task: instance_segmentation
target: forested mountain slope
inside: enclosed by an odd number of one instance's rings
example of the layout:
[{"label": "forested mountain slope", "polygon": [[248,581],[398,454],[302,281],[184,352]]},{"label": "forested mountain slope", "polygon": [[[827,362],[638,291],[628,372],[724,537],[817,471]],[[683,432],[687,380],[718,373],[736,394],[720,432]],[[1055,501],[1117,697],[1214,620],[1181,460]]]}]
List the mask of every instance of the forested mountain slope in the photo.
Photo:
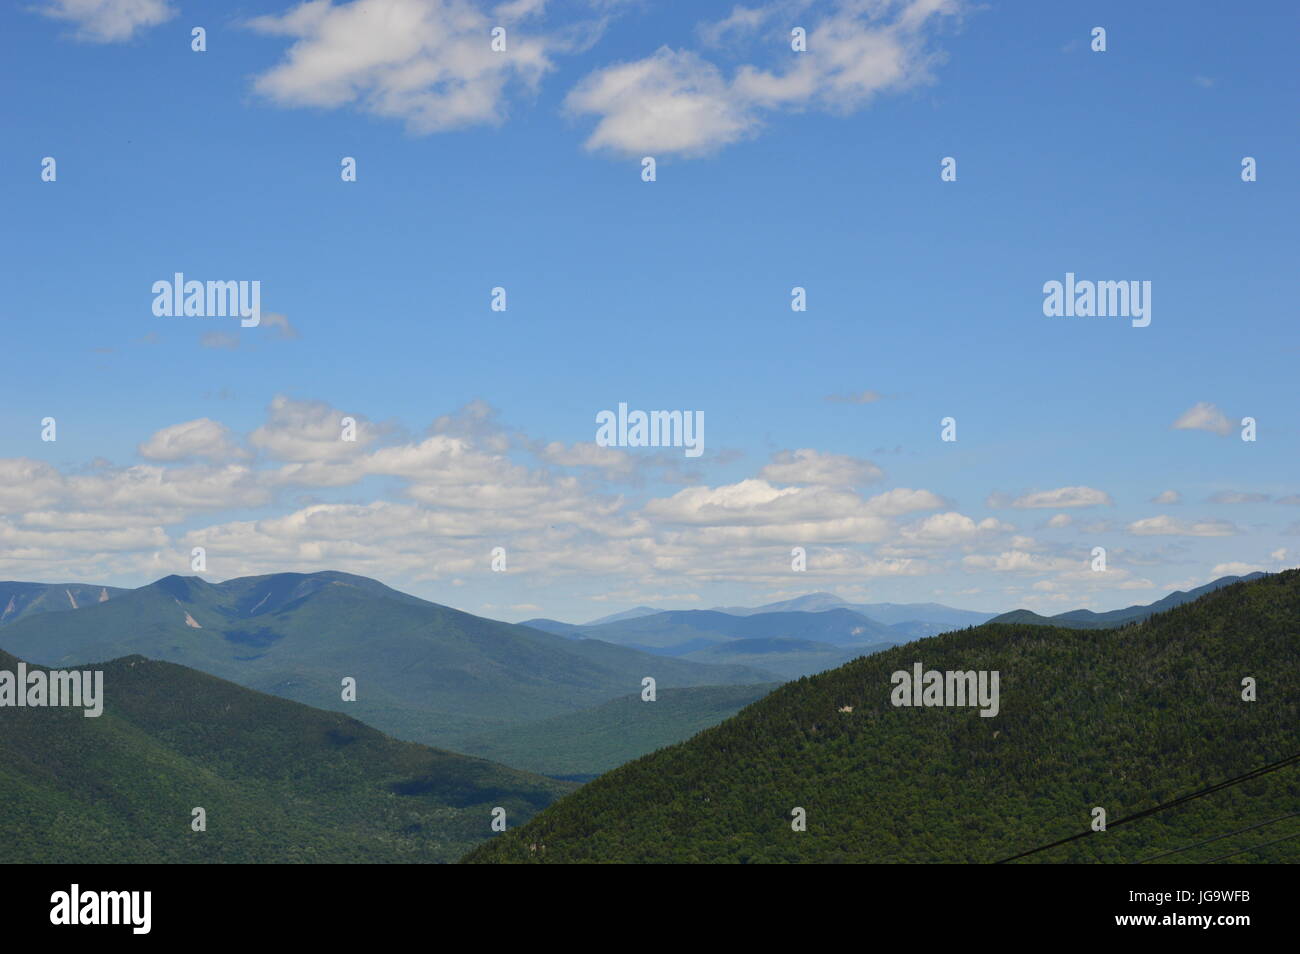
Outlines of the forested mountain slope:
[{"label": "forested mountain slope", "polygon": [[[989,862],[1089,829],[1092,808],[1102,806],[1113,821],[1300,751],[1300,570],[1229,586],[1138,623],[1117,629],[1078,630],[1032,625],[985,624],[897,647],[785,685],[714,728],[606,774],[519,827],[474,850],[466,861],[774,862]],[[1031,861],[1131,862],[1300,810],[1300,771],[1292,767],[1030,857]],[[894,707],[891,675],[919,663],[927,670],[997,670],[1000,674],[999,713],[988,719],[971,707]],[[1294,820],[1173,856],[1177,861],[1202,861],[1300,830]],[[1243,861],[1300,861],[1300,837],[1235,857]],[[1258,702],[1242,701],[1245,678],[1256,679]],[[794,808],[806,810],[807,831],[791,830]]]}]

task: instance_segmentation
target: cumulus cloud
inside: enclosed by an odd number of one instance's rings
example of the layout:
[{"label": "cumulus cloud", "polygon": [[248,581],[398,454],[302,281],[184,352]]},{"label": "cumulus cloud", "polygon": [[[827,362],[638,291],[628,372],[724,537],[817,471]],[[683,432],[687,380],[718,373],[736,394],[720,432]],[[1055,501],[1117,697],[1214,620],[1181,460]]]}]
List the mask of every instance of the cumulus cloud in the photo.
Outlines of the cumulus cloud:
[{"label": "cumulus cloud", "polygon": [[1227,436],[1232,431],[1232,425],[1224,413],[1212,403],[1204,402],[1198,402],[1186,411],[1170,426],[1174,429],[1190,429],[1203,430],[1223,436]]},{"label": "cumulus cloud", "polygon": [[737,5],[727,17],[720,21],[702,24],[696,30],[702,42],[709,46],[719,46],[748,36],[771,19],[778,9],[775,5],[763,7],[748,8]]},{"label": "cumulus cloud", "polygon": [[[414,133],[432,133],[474,125],[500,123],[506,116],[505,91],[512,83],[531,90],[552,67],[548,52],[557,42],[507,21],[537,12],[541,5],[522,2],[502,5],[491,18],[466,0],[356,0],[336,5],[327,0],[308,0],[277,16],[260,16],[248,22],[252,30],[294,40],[281,63],[256,77],[254,89],[280,105],[331,108],[351,106],[382,117],[402,119]],[[502,53],[490,49],[492,27],[507,26],[507,49]]]},{"label": "cumulus cloud", "polygon": [[972,518],[956,511],[932,515],[902,528],[900,534],[903,539],[910,543],[931,544],[948,546],[956,544],[973,542],[982,536],[988,534],[1013,532],[1015,527],[992,518],[977,522]]},{"label": "cumulus cloud", "polygon": [[799,449],[794,451],[781,451],[773,455],[772,461],[759,471],[759,478],[777,483],[822,485],[837,487],[849,487],[879,481],[884,475],[880,468],[870,461],[845,455],[822,453],[812,449]]},{"label": "cumulus cloud", "polygon": [[1030,492],[1010,500],[1005,494],[992,493],[986,502],[991,508],[1009,507],[1018,509],[1065,508],[1080,508],[1114,504],[1109,495],[1100,490],[1084,486],[1068,486],[1050,490]]},{"label": "cumulus cloud", "polygon": [[[372,443],[378,435],[364,416],[346,414],[321,401],[297,400],[278,394],[269,406],[267,422],[249,435],[249,442],[273,459],[316,463],[355,456],[356,451]],[[356,420],[355,441],[343,441],[343,420],[346,416]]]},{"label": "cumulus cloud", "polygon": [[144,465],[121,468],[103,465],[87,473],[65,474],[47,463],[21,458],[0,459],[0,514],[12,515],[25,525],[61,529],[101,528],[135,522],[170,523],[196,512],[267,504],[272,497],[250,468],[241,464],[171,467]]},{"label": "cumulus cloud", "polygon": [[855,494],[823,493],[820,489],[804,490],[794,487],[778,488],[764,480],[748,479],[735,484],[717,487],[697,486],[683,489],[667,499],[652,500],[647,508],[657,516],[682,523],[750,523],[762,521],[761,510],[770,513],[779,507],[788,513],[796,509],[803,515],[817,515],[822,517],[837,515],[858,502]]},{"label": "cumulus cloud", "polygon": [[1035,573],[1069,571],[1078,571],[1081,566],[1086,566],[1086,560],[1028,552],[1023,550],[1014,549],[995,554],[977,554],[964,557],[962,563],[968,569],[1004,573]]},{"label": "cumulus cloud", "polygon": [[550,442],[540,447],[539,456],[548,463],[563,467],[593,468],[613,479],[628,479],[635,471],[635,464],[631,455],[628,451],[613,447],[601,446],[593,442],[578,442],[567,446],[561,442]]},{"label": "cumulus cloud", "polygon": [[1159,505],[1173,505],[1181,502],[1181,496],[1179,492],[1171,489],[1162,492],[1151,499],[1150,502]]},{"label": "cumulus cloud", "polygon": [[136,550],[155,549],[167,545],[167,535],[161,527],[128,527],[80,529],[27,529],[17,525],[4,518],[0,518],[0,545],[7,551],[6,557],[10,559],[21,556],[25,549],[30,548],[37,551],[48,550],[72,554],[102,552],[106,550]]},{"label": "cumulus cloud", "polygon": [[[859,485],[877,474],[871,462],[810,448],[778,452],[755,475],[725,482],[670,486],[667,479],[614,494],[606,483],[628,473],[626,450],[538,440],[506,428],[489,405],[478,400],[433,421],[424,437],[372,423],[358,412],[358,442],[340,441],[343,412],[329,403],[279,396],[269,404],[264,422],[243,439],[220,422],[206,417],[163,427],[138,445],[145,464],[121,468],[101,459],[67,471],[29,458],[0,458],[0,571],[11,577],[99,577],[106,567],[121,575],[186,572],[190,547],[203,545],[224,575],[335,567],[391,581],[459,585],[488,573],[491,547],[507,546],[512,569],[531,581],[600,580],[608,592],[704,592],[698,587],[723,582],[777,588],[791,586],[791,547],[806,548],[808,588],[854,586],[867,579],[917,577],[949,572],[1036,574],[1057,588],[1036,591],[1076,599],[1080,591],[1145,585],[1114,566],[1105,576],[1090,573],[1086,552],[1037,541],[995,517],[972,518],[933,490],[901,487],[866,494]],[[1171,536],[1220,536],[1237,531],[1230,523],[1151,518],[1129,525],[1130,533]],[[1182,562],[1184,543],[1167,544]],[[536,592],[513,595],[509,602],[537,598]]]},{"label": "cumulus cloud", "polygon": [[[628,155],[677,153],[686,156],[706,155],[757,132],[768,113],[814,108],[843,114],[859,109],[879,93],[906,89],[930,81],[936,56],[928,50],[929,34],[941,20],[959,13],[964,5],[958,0],[910,0],[906,2],[843,0],[814,21],[807,34],[807,51],[783,57],[783,67],[772,70],[748,63],[727,76],[718,66],[690,50],[662,47],[646,58],[601,68],[584,78],[566,98],[566,108],[575,115],[597,117],[585,147]],[[737,10],[722,22],[700,30],[707,43],[747,33],[768,17],[768,11]]]},{"label": "cumulus cloud", "polygon": [[745,104],[737,100],[719,69],[693,52],[662,47],[651,56],[638,61],[607,67],[586,77],[566,98],[565,107],[575,115],[593,114],[600,117],[585,146],[591,150],[605,149],[626,154],[652,154],[681,153],[689,156],[702,155],[746,137],[756,129],[759,121]]},{"label": "cumulus cloud", "polygon": [[1264,572],[1268,569],[1264,566],[1238,561],[1233,561],[1216,564],[1211,571],[1211,576],[1216,578],[1226,576],[1241,576],[1256,572]]},{"label": "cumulus cloud", "polygon": [[1185,521],[1162,515],[1138,520],[1128,524],[1127,532],[1138,535],[1158,535],[1204,537],[1228,536],[1239,532],[1238,528],[1228,521],[1216,520]]},{"label": "cumulus cloud", "polygon": [[670,524],[709,528],[696,539],[718,544],[763,541],[778,543],[872,542],[885,540],[892,534],[892,517],[944,506],[944,499],[930,492],[900,488],[865,499],[849,490],[819,486],[779,488],[762,479],[748,479],[732,485],[688,487],[669,497],[652,499],[641,509],[645,517]]},{"label": "cumulus cloud", "polygon": [[926,490],[903,488],[896,488],[876,495],[867,500],[866,505],[872,512],[887,516],[900,516],[916,512],[939,509],[949,506],[949,502],[941,496]]},{"label": "cumulus cloud", "polygon": [[203,418],[166,427],[156,432],[137,448],[140,455],[150,460],[175,461],[196,457],[217,461],[248,458],[248,452],[240,446],[231,431],[225,425],[207,418]]},{"label": "cumulus cloud", "polygon": [[163,23],[175,16],[176,12],[166,0],[47,0],[34,9],[48,17],[76,24],[76,38],[93,42],[108,43],[130,40],[138,31]]}]

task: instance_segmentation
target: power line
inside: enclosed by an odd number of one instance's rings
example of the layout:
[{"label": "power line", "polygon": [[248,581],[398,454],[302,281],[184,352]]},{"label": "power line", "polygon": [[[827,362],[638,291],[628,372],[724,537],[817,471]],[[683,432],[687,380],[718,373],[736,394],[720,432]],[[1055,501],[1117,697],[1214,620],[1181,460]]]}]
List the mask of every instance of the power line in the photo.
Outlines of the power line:
[{"label": "power line", "polygon": [[1300,837],[1300,831],[1266,843],[1239,850],[1204,863],[1208,864],[1217,863],[1238,854],[1253,851],[1279,843],[1296,837]]},{"label": "power line", "polygon": [[[1267,764],[1244,774],[1210,786],[1206,788],[1180,797],[1108,823],[1106,831],[1126,823],[1137,820],[1227,788],[1257,778],[1293,764],[1300,762],[1300,752],[1274,762]],[[1000,860],[994,863],[1000,864],[1009,862],[1059,846],[1096,833],[1092,828],[1086,830],[1051,843],[1027,850]]]},{"label": "power line", "polygon": [[1203,846],[1212,842],[1274,824],[1280,821],[1299,816],[1300,812],[1295,812],[1269,821],[1262,822],[1242,829],[1213,837],[1197,843],[1180,848],[1169,850],[1135,863],[1142,864],[1171,855]]}]

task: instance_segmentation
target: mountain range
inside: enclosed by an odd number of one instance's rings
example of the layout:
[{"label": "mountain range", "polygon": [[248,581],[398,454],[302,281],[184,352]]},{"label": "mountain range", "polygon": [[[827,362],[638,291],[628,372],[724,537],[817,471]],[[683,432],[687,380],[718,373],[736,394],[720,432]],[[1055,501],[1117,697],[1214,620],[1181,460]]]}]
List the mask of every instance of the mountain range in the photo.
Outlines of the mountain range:
[{"label": "mountain range", "polygon": [[1265,573],[1257,572],[1242,576],[1225,576],[1199,587],[1186,591],[1176,591],[1150,604],[1140,605],[1099,613],[1084,609],[1075,610],[1047,617],[1026,609],[1020,609],[996,616],[992,621],[996,622],[1059,626],[1068,628],[1087,629],[1109,628],[1143,620],[1157,613],[1194,600],[1225,586],[1244,580],[1248,581],[1262,578]]},{"label": "mountain range", "polygon": [[[0,648],[43,665],[60,666],[134,655],[177,663],[264,692],[323,708],[343,711],[399,738],[458,750],[467,738],[592,707],[641,690],[643,677],[653,677],[661,689],[780,681],[772,672],[739,665],[712,665],[650,654],[596,640],[577,641],[526,627],[481,618],[396,591],[371,579],[334,572],[246,577],[215,584],[196,577],[171,576],[76,610],[32,614],[0,629]],[[340,685],[346,676],[356,680],[356,702],[342,702]]]},{"label": "mountain range", "polygon": [[[132,656],[92,666],[103,671],[103,713],[88,719],[80,708],[0,708],[0,863],[342,862],[451,862],[491,835],[492,809],[504,807],[508,824],[518,824],[574,786],[485,761],[392,739],[353,718],[252,691],[183,666]],[[0,670],[16,672],[19,659],[0,651]],[[192,831],[193,809],[203,808],[206,831]]]},{"label": "mountain range", "polygon": [[716,611],[742,616],[779,612],[818,612],[834,609],[848,609],[885,625],[909,623],[923,623],[939,627],[943,630],[978,624],[988,621],[994,614],[953,608],[937,603],[851,603],[829,592],[816,592],[795,598],[754,607],[718,607]]},{"label": "mountain range", "polygon": [[635,618],[640,616],[649,615],[664,611],[660,609],[646,606],[638,606],[625,611],[609,615],[590,621],[584,625],[593,626]]},{"label": "mountain range", "polygon": [[[595,639],[647,652],[702,663],[739,665],[760,668],[789,679],[834,668],[854,658],[949,629],[983,622],[993,616],[934,604],[849,604],[828,593],[816,593],[760,607],[730,607],[722,609],[664,611],[641,607],[585,624],[571,624],[544,618],[530,619],[521,624],[574,639]],[[868,608],[890,622],[868,615]]]},{"label": "mountain range", "polygon": [[832,593],[818,592],[755,607],[732,606],[703,611],[668,611],[642,606],[579,626],[543,618],[527,620],[524,625],[576,639],[597,639],[656,654],[698,662],[759,667],[789,679],[833,669],[855,658],[920,638],[991,621],[1084,628],[1102,628],[1139,620],[1242,579],[1256,579],[1260,573],[1242,577],[1224,577],[1186,592],[1177,591],[1153,603],[1106,612],[1075,610],[1046,618],[1025,608],[1000,615],[953,608],[939,603],[849,603]]},{"label": "mountain range", "polygon": [[[826,671],[927,634],[945,619],[959,624],[984,615],[935,604],[848,604],[825,592],[735,611],[656,611],[644,606],[581,626],[542,619],[514,625],[477,617],[397,591],[374,580],[330,571],[310,574],[283,573],[210,583],[196,577],[167,577],[134,590],[87,584],[0,583],[0,597],[15,610],[0,630],[0,648],[38,663],[63,666],[135,655],[177,663],[270,694],[345,713],[400,738],[487,757],[556,777],[585,780],[625,762],[683,740],[741,710],[781,681]],[[1082,627],[1092,619],[1127,623],[1232,582],[1228,577],[1186,593],[1174,593],[1152,605],[1100,614],[1078,611],[1049,619],[1018,611],[999,620]],[[660,695],[653,705],[641,702],[642,679],[654,676]],[[340,689],[345,676],[357,680],[357,701],[343,702]],[[862,615],[868,606],[892,624]]]},{"label": "mountain range", "polygon": [[[1194,600],[1118,628],[1084,630],[1042,625],[987,623],[885,650],[824,673],[787,683],[723,722],[685,741],[614,769],[467,856],[471,862],[988,862],[1021,855],[1035,862],[1205,862],[1231,855],[1234,862],[1300,862],[1300,763],[1283,761],[1296,755],[1300,705],[1300,569],[1221,586]],[[925,671],[999,673],[999,708],[991,718],[969,705],[897,706],[898,675]],[[1094,832],[1097,807],[1113,820],[1151,811],[1128,826]],[[1229,782],[1208,796],[1172,805],[1177,798]],[[1270,764],[1277,768],[1242,781],[1231,781]]]},{"label": "mountain range", "polygon": [[18,582],[0,582],[0,626],[13,623],[19,620],[33,615],[79,608],[107,601],[113,597],[129,591],[121,588],[77,583],[53,584]]}]

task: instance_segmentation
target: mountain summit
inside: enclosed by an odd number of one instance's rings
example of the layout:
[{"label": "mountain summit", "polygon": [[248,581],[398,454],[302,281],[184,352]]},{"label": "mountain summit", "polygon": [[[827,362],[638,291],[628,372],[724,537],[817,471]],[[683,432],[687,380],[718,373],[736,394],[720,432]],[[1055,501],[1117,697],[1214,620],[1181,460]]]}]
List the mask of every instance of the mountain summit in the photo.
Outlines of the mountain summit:
[{"label": "mountain summit", "polygon": [[[755,667],[707,664],[661,657],[595,640],[576,641],[523,626],[482,618],[405,594],[367,578],[331,571],[316,573],[283,573],[210,583],[194,576],[171,576],[75,611],[32,615],[0,629],[0,648],[43,665],[62,666],[135,655],[177,663],[255,689],[322,708],[343,711],[400,738],[456,749],[465,738],[517,724],[575,712],[641,691],[643,677],[654,677],[661,688],[774,682],[773,674]],[[345,676],[357,680],[356,702],[343,702],[340,687]]]}]

